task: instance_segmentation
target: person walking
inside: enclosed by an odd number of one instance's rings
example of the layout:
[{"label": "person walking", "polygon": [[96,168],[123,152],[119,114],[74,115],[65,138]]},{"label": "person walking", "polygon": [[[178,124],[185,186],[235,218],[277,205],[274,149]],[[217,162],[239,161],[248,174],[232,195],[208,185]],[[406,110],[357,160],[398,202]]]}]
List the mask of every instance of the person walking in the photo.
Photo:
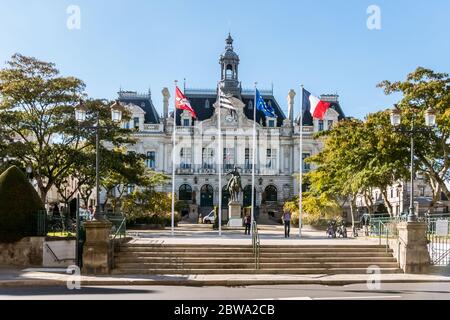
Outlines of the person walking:
[{"label": "person walking", "polygon": [[284,211],[283,218],[285,234],[285,238],[291,237],[290,236],[290,228],[291,218],[291,214],[288,210]]},{"label": "person walking", "polygon": [[247,214],[244,218],[245,234],[246,235],[250,235],[251,221],[250,215]]}]

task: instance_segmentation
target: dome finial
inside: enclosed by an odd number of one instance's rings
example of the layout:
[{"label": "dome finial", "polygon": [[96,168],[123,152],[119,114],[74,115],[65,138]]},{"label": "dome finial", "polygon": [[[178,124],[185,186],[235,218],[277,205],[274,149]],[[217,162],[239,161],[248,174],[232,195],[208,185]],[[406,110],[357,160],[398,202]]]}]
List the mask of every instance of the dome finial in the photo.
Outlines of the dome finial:
[{"label": "dome finial", "polygon": [[230,47],[232,48],[233,40],[232,36],[231,38],[231,34],[229,31],[228,36],[226,40],[227,48]]}]

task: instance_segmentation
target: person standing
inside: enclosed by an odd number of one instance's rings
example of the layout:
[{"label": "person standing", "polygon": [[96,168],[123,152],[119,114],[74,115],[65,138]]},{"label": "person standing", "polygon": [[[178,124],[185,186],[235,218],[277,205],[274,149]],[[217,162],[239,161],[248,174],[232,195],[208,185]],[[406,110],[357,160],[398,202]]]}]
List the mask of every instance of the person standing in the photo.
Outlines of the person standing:
[{"label": "person standing", "polygon": [[291,237],[290,236],[290,228],[291,218],[291,214],[290,212],[286,210],[283,215],[284,226],[285,234],[285,238]]},{"label": "person standing", "polygon": [[244,218],[245,234],[246,235],[250,235],[251,221],[250,215],[247,214]]}]

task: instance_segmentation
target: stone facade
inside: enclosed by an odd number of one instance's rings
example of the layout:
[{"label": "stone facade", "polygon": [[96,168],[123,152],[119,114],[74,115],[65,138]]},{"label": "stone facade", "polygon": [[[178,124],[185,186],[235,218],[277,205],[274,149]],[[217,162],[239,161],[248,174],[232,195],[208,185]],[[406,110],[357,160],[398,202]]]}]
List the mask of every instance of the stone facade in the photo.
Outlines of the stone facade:
[{"label": "stone facade", "polygon": [[0,265],[32,266],[42,266],[43,260],[43,245],[46,237],[25,237],[19,241],[12,243],[0,243]]},{"label": "stone facade", "polygon": [[[293,175],[299,172],[301,159],[318,153],[322,148],[322,141],[312,138],[315,132],[329,129],[333,124],[345,117],[339,104],[337,95],[325,95],[321,98],[332,103],[323,122],[312,118],[308,111],[304,113],[303,122],[304,150],[303,155],[299,155],[300,119],[294,119],[294,90],[290,90],[287,97],[288,118],[284,113],[282,108],[276,100],[271,90],[259,90],[267,105],[272,106],[276,114],[275,118],[267,117],[259,110],[253,120],[254,104],[254,90],[242,89],[238,76],[239,57],[233,50],[233,40],[230,35],[226,41],[225,53],[220,56],[221,79],[216,89],[200,89],[184,88],[184,92],[198,116],[195,120],[188,111],[179,110],[169,113],[170,97],[174,95],[167,87],[162,90],[162,115],[156,119],[154,115],[156,111],[151,94],[140,94],[128,91],[119,91],[119,100],[132,112],[131,121],[123,126],[136,129],[137,144],[129,147],[129,151],[147,155],[147,167],[171,176],[173,164],[176,171],[175,189],[177,198],[190,204],[185,213],[207,214],[214,206],[218,205],[219,189],[226,185],[226,175],[236,164],[241,174],[243,191],[240,196],[240,204],[244,207],[251,205],[251,186],[253,135],[253,124],[256,119],[257,145],[255,168],[256,212],[265,215],[272,213],[278,215],[283,202],[297,194],[300,188]],[[223,155],[223,159],[219,159],[218,144],[218,123],[219,115],[218,90],[229,99],[236,110],[220,109]],[[172,135],[176,124],[175,164],[172,160]],[[222,204],[225,217],[228,209],[228,197],[224,191]],[[218,172],[221,164],[223,171],[222,186],[218,185]],[[303,163],[305,173],[311,169],[309,164]],[[170,183],[161,190],[171,192]]]}]

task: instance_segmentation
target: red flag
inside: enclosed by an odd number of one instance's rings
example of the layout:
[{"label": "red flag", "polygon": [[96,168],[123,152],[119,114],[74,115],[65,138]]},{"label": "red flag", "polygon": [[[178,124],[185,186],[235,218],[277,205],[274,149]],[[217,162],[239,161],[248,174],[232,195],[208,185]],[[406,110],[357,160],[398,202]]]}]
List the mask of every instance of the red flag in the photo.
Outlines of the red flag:
[{"label": "red flag", "polygon": [[194,110],[191,106],[189,101],[186,97],[177,86],[176,89],[176,97],[175,101],[176,107],[177,109],[186,110],[190,112],[191,116],[195,119],[198,119]]}]

